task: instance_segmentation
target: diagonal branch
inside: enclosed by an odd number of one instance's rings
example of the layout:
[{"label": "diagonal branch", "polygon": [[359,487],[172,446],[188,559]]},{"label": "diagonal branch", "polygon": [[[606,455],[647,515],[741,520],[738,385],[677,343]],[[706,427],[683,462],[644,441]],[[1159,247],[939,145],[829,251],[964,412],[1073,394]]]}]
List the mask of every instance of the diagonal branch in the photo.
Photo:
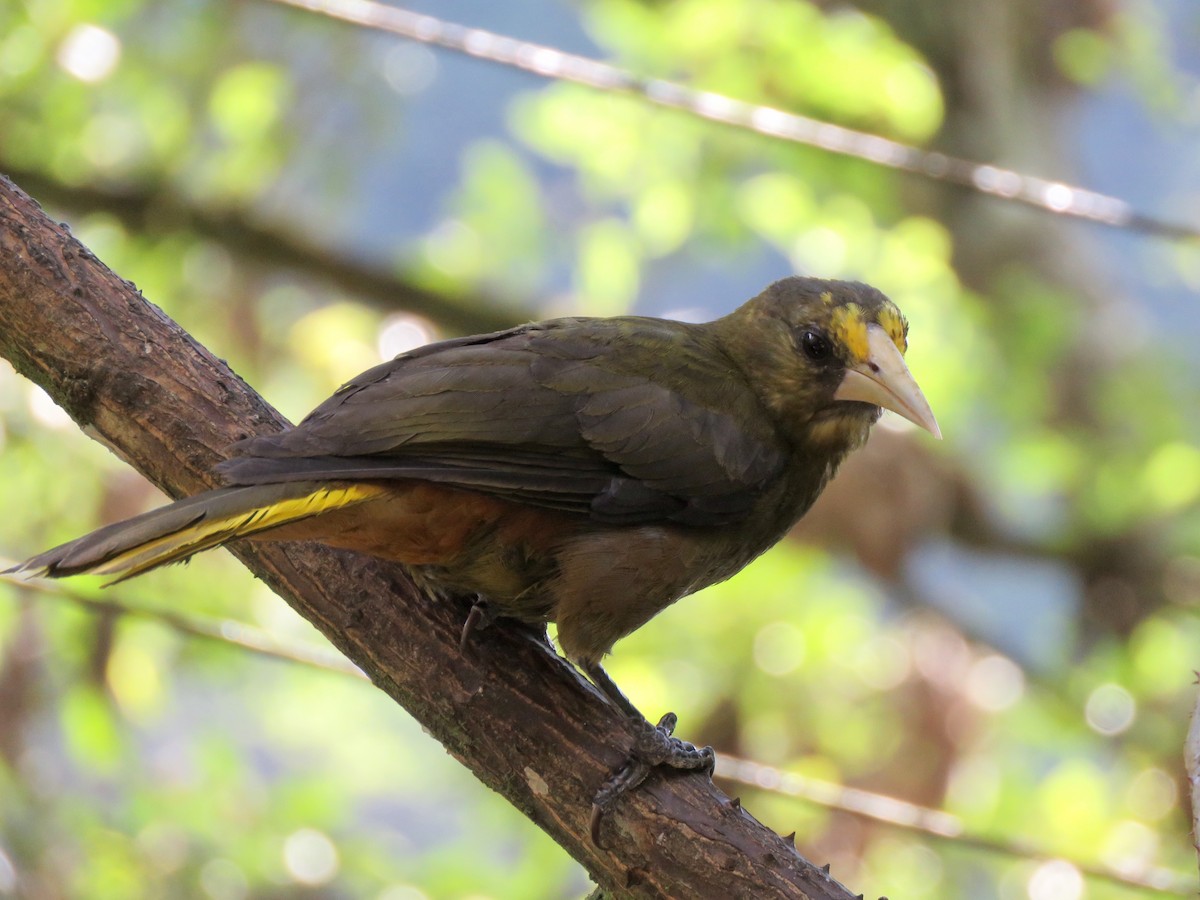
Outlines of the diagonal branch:
[{"label": "diagonal branch", "polygon": [[[466,606],[421,594],[400,567],[305,543],[233,547],[234,552],[478,777],[551,835],[611,894],[640,897],[725,897],[850,899],[846,890],[700,777],[654,775],[640,790],[621,800],[606,830],[607,850],[597,849],[588,838],[590,803],[596,789],[622,760],[633,736],[625,720],[542,641],[521,630],[493,628],[464,655],[456,644]],[[78,422],[174,497],[213,486],[212,467],[227,445],[247,434],[286,427],[284,419],[225,366],[55,223],[7,179],[0,178],[0,354],[44,389]]]}]

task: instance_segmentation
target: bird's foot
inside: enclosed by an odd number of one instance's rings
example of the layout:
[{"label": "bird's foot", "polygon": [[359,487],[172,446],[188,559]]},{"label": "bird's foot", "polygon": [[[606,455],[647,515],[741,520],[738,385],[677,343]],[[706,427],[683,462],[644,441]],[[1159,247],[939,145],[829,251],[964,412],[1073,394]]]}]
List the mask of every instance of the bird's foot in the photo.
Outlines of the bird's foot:
[{"label": "bird's foot", "polygon": [[662,766],[687,770],[705,770],[710,777],[715,767],[715,754],[712,747],[697,748],[691,743],[672,736],[678,717],[673,713],[666,713],[655,727],[643,717],[638,716],[633,720],[638,731],[628,761],[603,784],[594,797],[591,820],[591,837],[594,844],[600,846],[600,830],[603,818],[619,797],[639,786],[655,767]]},{"label": "bird's foot", "polygon": [[474,631],[486,629],[498,617],[498,613],[484,597],[477,596],[464,622],[460,636],[460,651],[465,652]]}]

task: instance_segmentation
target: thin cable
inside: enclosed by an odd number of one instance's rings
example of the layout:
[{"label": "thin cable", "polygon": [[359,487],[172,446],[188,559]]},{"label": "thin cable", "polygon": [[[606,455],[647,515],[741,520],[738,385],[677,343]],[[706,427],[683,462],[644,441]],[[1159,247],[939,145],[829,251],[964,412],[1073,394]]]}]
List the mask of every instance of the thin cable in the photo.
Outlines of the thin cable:
[{"label": "thin cable", "polygon": [[870,133],[688,87],[664,79],[642,78],[611,64],[477,28],[472,28],[370,0],[269,0],[277,3],[443,48],[552,79],[576,83],[604,91],[634,94],[653,104],[773,138],[801,144],[967,188],[983,194],[1035,207],[1052,213],[1174,240],[1200,240],[1200,228],[1140,213],[1125,200],[1059,181],[1053,181],[924,149]]}]

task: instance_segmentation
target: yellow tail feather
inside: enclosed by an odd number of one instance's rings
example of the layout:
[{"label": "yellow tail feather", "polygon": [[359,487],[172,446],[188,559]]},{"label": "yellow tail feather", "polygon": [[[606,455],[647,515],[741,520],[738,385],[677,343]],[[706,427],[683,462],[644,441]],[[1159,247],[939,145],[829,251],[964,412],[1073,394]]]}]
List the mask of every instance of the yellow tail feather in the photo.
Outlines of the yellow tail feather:
[{"label": "yellow tail feather", "polygon": [[185,559],[198,552],[218,546],[230,540],[250,535],[336,509],[347,507],[381,496],[386,490],[378,485],[347,483],[330,486],[322,486],[303,496],[281,500],[213,519],[203,518],[175,531],[137,545],[87,570],[92,574],[121,576],[108,583],[114,584],[156,567]]}]

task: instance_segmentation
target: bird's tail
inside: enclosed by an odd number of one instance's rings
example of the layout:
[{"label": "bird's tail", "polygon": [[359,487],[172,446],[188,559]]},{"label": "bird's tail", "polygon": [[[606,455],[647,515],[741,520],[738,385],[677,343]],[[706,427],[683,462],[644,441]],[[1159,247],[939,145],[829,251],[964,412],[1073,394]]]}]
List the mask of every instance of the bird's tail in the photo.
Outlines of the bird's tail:
[{"label": "bird's tail", "polygon": [[381,486],[358,482],[330,483],[313,481],[228,487],[209,491],[106,527],[38,555],[3,574],[22,572],[40,576],[59,577],[84,573],[118,576],[111,584],[162,565],[184,560],[196,553],[233,540],[375,498],[385,492]]}]

